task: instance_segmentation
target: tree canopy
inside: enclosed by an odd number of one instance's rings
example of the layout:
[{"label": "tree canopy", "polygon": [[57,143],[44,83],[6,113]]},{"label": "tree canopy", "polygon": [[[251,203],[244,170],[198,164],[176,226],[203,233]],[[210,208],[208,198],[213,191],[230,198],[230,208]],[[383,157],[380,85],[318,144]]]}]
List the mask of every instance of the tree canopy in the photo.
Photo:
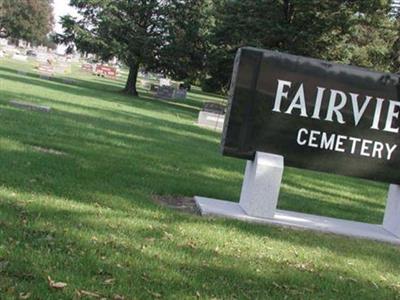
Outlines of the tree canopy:
[{"label": "tree canopy", "polygon": [[396,23],[390,16],[390,1],[362,0],[282,0],[278,1],[268,0],[220,0],[216,2],[214,14],[215,24],[212,30],[210,41],[210,49],[208,63],[208,72],[210,77],[205,82],[205,87],[211,90],[227,89],[229,83],[234,57],[238,48],[245,46],[253,46],[324,59],[386,71],[390,69],[392,48],[397,36]]},{"label": "tree canopy", "polygon": [[52,30],[54,23],[52,0],[0,0],[0,37],[6,38],[21,39],[29,42],[38,43],[45,41],[48,34]]},{"label": "tree canopy", "polygon": [[[124,91],[131,95],[137,95],[136,83],[139,67],[156,70],[168,69],[170,73],[179,77],[189,76],[197,66],[191,62],[197,62],[197,49],[202,52],[202,42],[197,43],[197,37],[201,38],[199,27],[190,21],[200,22],[195,16],[202,12],[202,0],[183,1],[179,0],[167,0],[163,1],[153,0],[144,1],[138,0],[121,1],[101,0],[72,0],[70,4],[77,8],[82,17],[76,18],[69,16],[63,17],[64,34],[59,36],[58,40],[66,44],[74,43],[79,51],[96,54],[103,60],[107,60],[112,57],[116,57],[128,66],[130,70],[127,82]],[[181,68],[184,59],[191,67]],[[172,57],[177,57],[179,52],[179,65]],[[187,46],[190,51],[183,51],[183,45]],[[176,47],[177,43],[182,46]]]},{"label": "tree canopy", "polygon": [[207,38],[212,25],[211,17],[213,6],[211,0],[202,1],[196,0],[189,0],[175,3],[176,8],[172,10],[172,17],[167,24],[168,28],[168,32],[165,43],[162,48],[161,71],[175,79],[189,82],[194,81],[203,77],[205,72],[206,57],[208,49]]},{"label": "tree canopy", "polygon": [[229,85],[235,53],[242,46],[252,46],[361,66],[383,71],[395,70],[400,64],[398,23],[391,13],[390,0],[212,0],[149,0],[145,1],[137,0],[112,1],[108,0],[71,0],[71,4],[79,10],[81,17],[75,18],[68,16],[63,18],[64,35],[59,36],[59,40],[66,44],[75,44],[79,51],[96,54],[103,60],[116,57],[131,69],[124,91],[129,94],[137,96],[136,81],[139,68],[160,71],[176,79],[191,81],[201,79],[203,88],[208,91],[226,91]]}]

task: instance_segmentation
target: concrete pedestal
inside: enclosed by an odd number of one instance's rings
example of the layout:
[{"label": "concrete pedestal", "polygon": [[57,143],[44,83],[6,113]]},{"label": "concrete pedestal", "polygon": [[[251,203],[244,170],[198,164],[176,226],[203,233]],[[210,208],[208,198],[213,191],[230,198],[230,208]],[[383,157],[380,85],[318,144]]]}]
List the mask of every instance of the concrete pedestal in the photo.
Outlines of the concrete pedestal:
[{"label": "concrete pedestal", "polygon": [[370,224],[300,213],[281,210],[276,210],[283,171],[283,157],[281,156],[264,153],[257,153],[254,161],[248,161],[246,168],[241,194],[240,203],[235,203],[227,201],[206,198],[196,196],[195,201],[202,215],[208,215],[236,219],[249,222],[276,225],[318,231],[387,242],[395,244],[400,244],[400,185],[390,185],[386,210],[383,224]]},{"label": "concrete pedestal", "polygon": [[195,196],[195,201],[202,215],[207,216],[234,219],[251,223],[262,224],[287,227],[295,229],[308,230],[336,234],[346,236],[380,241],[400,245],[400,238],[387,231],[382,225],[370,224],[345,220],[294,212],[281,210],[277,210],[273,218],[261,218],[250,216],[242,209],[238,203]]},{"label": "concrete pedestal", "polygon": [[265,218],[272,218],[274,216],[278,201],[280,188],[284,166],[284,160],[282,156],[257,152],[254,161],[249,161],[247,162],[240,200],[240,206],[250,216]]},{"label": "concrete pedestal", "polygon": [[384,218],[383,227],[388,231],[399,238],[400,238],[400,186],[393,184],[389,186],[389,190],[386,209]]}]

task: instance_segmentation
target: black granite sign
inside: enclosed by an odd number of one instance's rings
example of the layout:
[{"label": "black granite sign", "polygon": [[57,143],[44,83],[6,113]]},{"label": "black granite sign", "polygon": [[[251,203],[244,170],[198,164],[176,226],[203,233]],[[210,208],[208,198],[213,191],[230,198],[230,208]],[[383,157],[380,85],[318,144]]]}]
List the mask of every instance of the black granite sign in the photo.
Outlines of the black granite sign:
[{"label": "black granite sign", "polygon": [[337,64],[319,60],[252,48],[243,48],[238,53],[233,74],[229,103],[222,142],[224,155],[248,159],[253,159],[257,151],[282,155],[285,161],[285,166],[289,166],[400,184],[400,121],[399,76],[392,74],[380,73],[360,68]]}]

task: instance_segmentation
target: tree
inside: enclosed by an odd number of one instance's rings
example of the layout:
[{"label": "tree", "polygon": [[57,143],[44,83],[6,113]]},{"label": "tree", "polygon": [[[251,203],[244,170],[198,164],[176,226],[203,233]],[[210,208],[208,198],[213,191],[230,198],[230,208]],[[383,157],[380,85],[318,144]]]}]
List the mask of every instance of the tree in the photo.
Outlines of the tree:
[{"label": "tree", "polygon": [[321,48],[314,54],[320,58],[373,69],[380,71],[390,71],[390,67],[392,63],[391,56],[391,51],[395,42],[397,37],[398,25],[395,19],[390,16],[391,9],[389,0],[376,1],[372,0],[362,0],[357,1],[349,1],[338,6],[338,15],[346,21],[340,22],[328,30],[321,33],[319,40],[323,42]]},{"label": "tree", "polygon": [[392,54],[391,59],[392,57],[392,62],[391,71],[396,73],[400,73],[400,0],[393,0],[392,3],[392,15],[395,19],[397,23],[397,27],[398,31],[397,34],[397,38],[395,42],[392,50]]},{"label": "tree", "polygon": [[211,49],[208,62],[208,70],[210,77],[206,82],[206,86],[220,90],[227,90],[235,54],[238,48],[245,46],[253,46],[291,53],[378,69],[384,71],[388,70],[390,65],[390,53],[396,37],[396,22],[389,16],[390,8],[390,1],[360,0],[278,0],[219,0],[216,5],[215,14],[216,25],[213,30],[210,39]]},{"label": "tree", "polygon": [[174,79],[183,81],[190,83],[200,79],[205,75],[205,69],[206,57],[208,50],[207,38],[212,25],[211,15],[212,15],[212,0],[201,1],[197,0],[189,0],[182,2],[176,2],[174,7],[171,10],[171,17],[167,25],[168,34],[164,45],[161,50],[162,60],[161,68],[163,72],[169,75]]},{"label": "tree", "polygon": [[[156,0],[125,0],[121,1],[101,0],[72,0],[70,4],[77,8],[81,16],[80,18],[64,17],[62,21],[64,33],[58,37],[58,41],[70,45],[74,44],[82,52],[97,54],[103,61],[115,56],[129,67],[129,73],[124,92],[130,95],[138,96],[136,85],[139,67],[143,67],[147,69],[169,69],[173,74],[174,64],[164,58],[177,39],[171,38],[171,24],[179,23],[181,17],[189,12],[192,7],[196,8],[201,1],[166,0],[162,1]],[[190,35],[191,40],[197,38],[198,31]],[[177,70],[177,74],[182,72]],[[185,38],[189,36],[185,34]]]},{"label": "tree", "polygon": [[52,0],[0,0],[0,37],[5,38],[22,39],[29,42],[38,43],[45,41],[48,34],[52,30],[54,23]]}]

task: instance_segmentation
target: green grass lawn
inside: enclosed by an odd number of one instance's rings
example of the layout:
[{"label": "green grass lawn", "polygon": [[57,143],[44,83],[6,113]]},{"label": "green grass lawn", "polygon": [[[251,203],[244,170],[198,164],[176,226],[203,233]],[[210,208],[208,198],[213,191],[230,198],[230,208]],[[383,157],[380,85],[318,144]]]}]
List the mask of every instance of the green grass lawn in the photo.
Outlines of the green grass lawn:
[{"label": "green grass lawn", "polygon": [[[155,204],[151,199],[157,195],[166,195],[191,197],[195,195],[238,201],[245,162],[220,155],[220,134],[197,127],[194,123],[203,101],[208,101],[213,97],[194,91],[186,102],[169,102],[154,100],[141,89],[141,98],[131,98],[120,94],[123,82],[102,79],[75,71],[75,84],[65,84],[60,78],[49,81],[40,79],[31,67],[7,60],[0,61],[0,299],[17,299],[30,293],[30,299],[74,299],[95,297],[81,291],[87,291],[108,299],[118,299],[117,295],[132,299],[389,299],[400,298],[400,248],[387,244],[282,228],[253,225],[234,221],[202,218],[196,215],[181,213]],[[383,184],[287,168],[285,172],[279,206],[286,209],[374,223],[382,223],[387,186]],[[52,106],[53,111],[48,114],[17,109],[7,104],[13,99]],[[68,284],[63,290],[49,287],[48,278]],[[27,74],[16,73],[21,68],[28,70]]]}]

